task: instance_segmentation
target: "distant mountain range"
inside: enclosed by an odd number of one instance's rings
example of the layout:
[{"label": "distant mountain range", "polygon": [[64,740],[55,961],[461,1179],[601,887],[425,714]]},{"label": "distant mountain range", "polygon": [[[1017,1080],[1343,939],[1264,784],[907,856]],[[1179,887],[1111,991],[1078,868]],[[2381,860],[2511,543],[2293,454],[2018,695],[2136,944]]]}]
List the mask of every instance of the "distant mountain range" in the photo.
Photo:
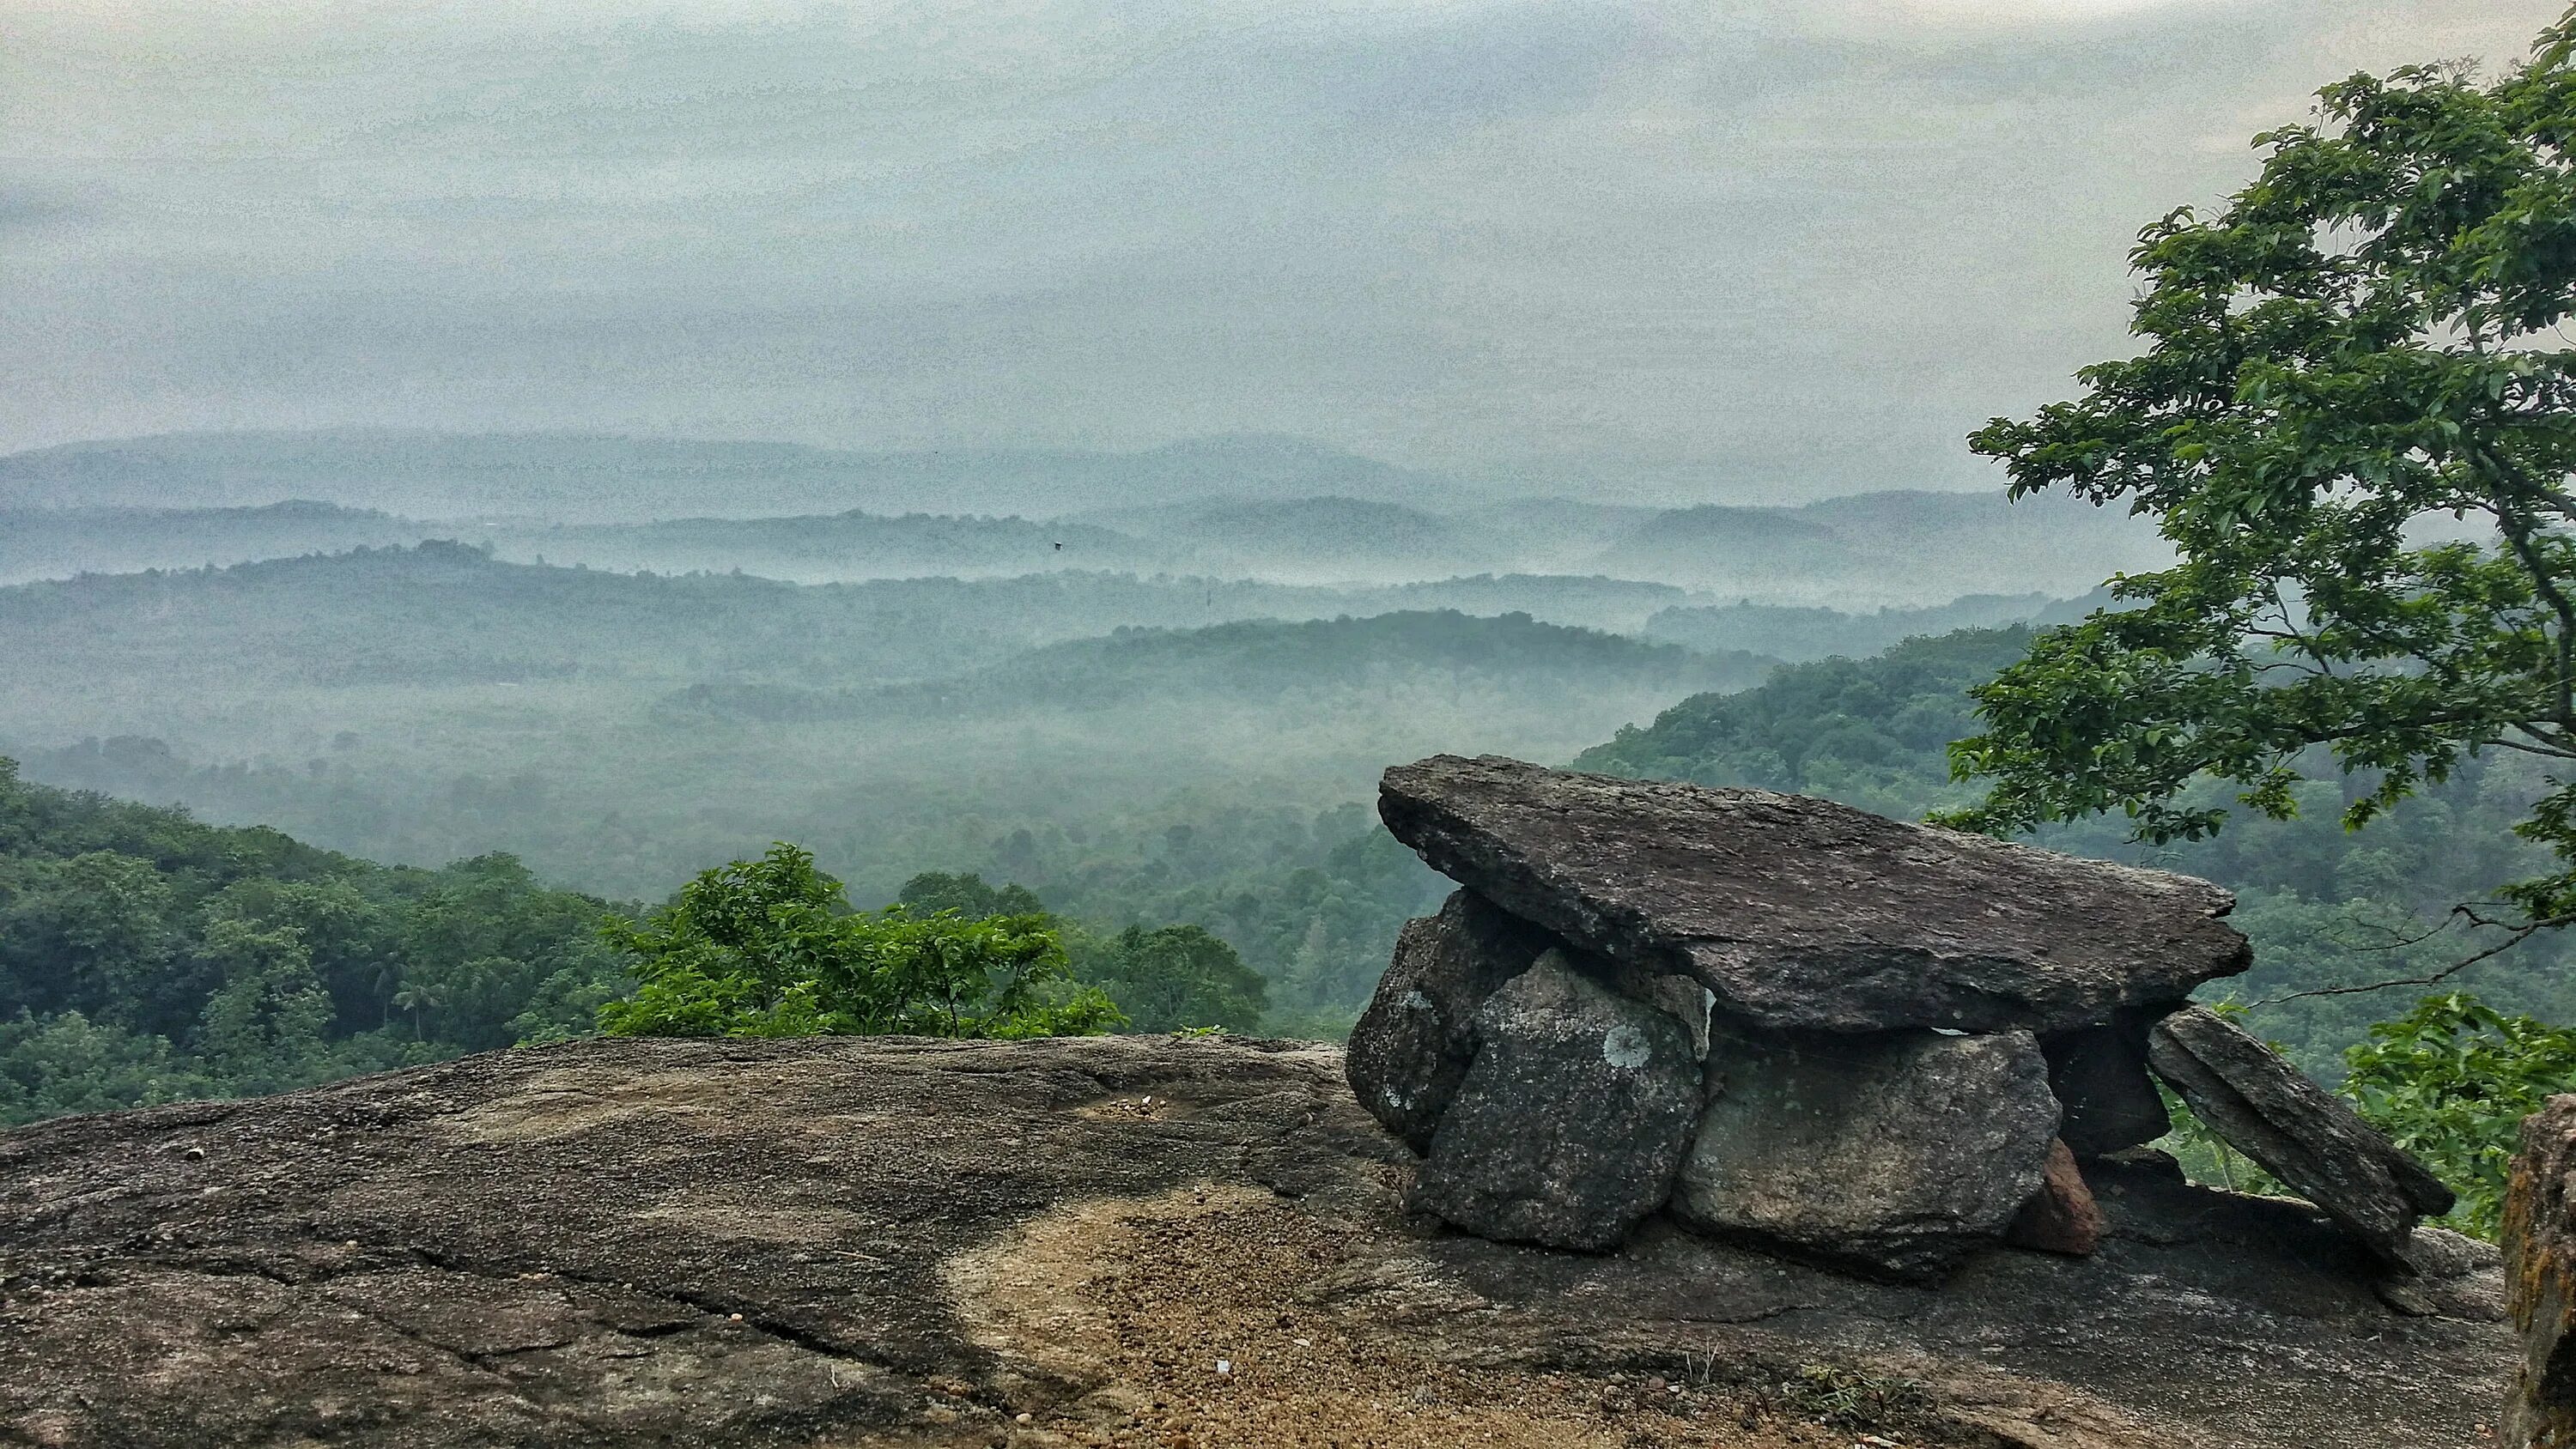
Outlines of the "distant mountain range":
[{"label": "distant mountain range", "polygon": [[2081,595],[2112,574],[2160,567],[2168,551],[2145,522],[2054,494],[2007,503],[2002,493],[1880,492],[1791,507],[1648,508],[1560,499],[1490,499],[1451,481],[1284,439],[1224,439],[1128,455],[1075,453],[857,454],[781,445],[582,438],[329,433],[192,435],[74,446],[0,457],[0,582],[219,564],[447,538],[491,549],[499,558],[636,572],[741,572],[805,583],[929,577],[988,578],[1071,570],[1374,587],[1489,574],[1588,576],[1661,584],[1711,596],[1698,602],[1862,609],[1927,607],[1970,593]]},{"label": "distant mountain range", "polygon": [[1418,504],[1457,504],[1484,494],[1461,480],[1394,466],[1300,440],[1262,436],[1218,437],[1131,453],[1065,450],[843,451],[792,444],[545,434],[493,434],[336,430],[312,432],[197,433],[78,443],[0,456],[0,508],[234,508],[305,498],[438,520],[512,518],[558,523],[627,523],[654,518],[801,515],[860,509],[877,513],[1014,513],[1037,518],[1214,496],[1278,500],[1340,495]]}]

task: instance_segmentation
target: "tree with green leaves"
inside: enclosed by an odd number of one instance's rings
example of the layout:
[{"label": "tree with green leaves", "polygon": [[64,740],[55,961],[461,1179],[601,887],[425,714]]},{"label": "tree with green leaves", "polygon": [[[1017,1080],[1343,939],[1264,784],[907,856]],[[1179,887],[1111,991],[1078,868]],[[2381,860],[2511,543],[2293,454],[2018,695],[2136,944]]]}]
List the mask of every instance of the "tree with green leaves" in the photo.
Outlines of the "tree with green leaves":
[{"label": "tree with green leaves", "polygon": [[1072,979],[1061,942],[1043,916],[966,918],[950,910],[919,917],[900,904],[872,914],[851,911],[839,881],[817,869],[809,852],[781,842],[756,861],[738,861],[700,873],[669,903],[639,921],[613,917],[601,927],[603,938],[630,957],[639,986],[632,995],[600,1006],[600,1026],[611,1035],[790,1036],[821,1034],[880,1034],[1004,1038],[1097,1033],[1124,1021],[1107,996]]},{"label": "tree with green leaves", "polygon": [[2142,840],[2197,839],[2218,829],[2231,806],[2185,788],[2209,776],[2233,786],[2236,805],[2286,818],[2303,774],[2324,766],[2346,776],[2344,822],[2358,828],[2479,752],[2518,751],[2549,763],[2548,785],[2516,830],[2555,855],[2536,875],[2498,883],[2494,911],[2520,932],[2576,921],[2576,536],[2576,357],[2555,331],[2576,305],[2576,14],[2543,36],[2531,60],[2488,84],[2457,64],[2354,77],[2322,90],[2319,122],[2269,132],[2261,175],[2214,217],[2179,210],[2147,229],[2131,258],[2145,281],[2133,320],[2145,352],[2083,370],[2084,394],[2025,421],[1995,419],[1971,444],[2007,464],[2015,496],[2053,487],[2154,518],[2178,556],[2172,568],[2117,580],[2118,606],[2036,638],[2027,656],[1975,691],[1983,730],[1952,747],[1957,774],[1990,782],[1983,802],[1945,818],[1973,828],[2012,832],[2104,811],[2124,811]]},{"label": "tree with green leaves", "polygon": [[898,891],[897,900],[916,914],[933,914],[946,910],[974,920],[994,916],[1037,916],[1046,914],[1043,904],[1033,892],[1015,882],[995,888],[978,873],[932,872],[918,873],[906,881]]},{"label": "tree with green leaves", "polygon": [[1197,925],[1179,924],[1150,929],[1134,925],[1086,950],[1086,967],[1140,1030],[1161,1031],[1214,1027],[1246,1032],[1258,1026],[1268,1003],[1267,983],[1223,940]]}]

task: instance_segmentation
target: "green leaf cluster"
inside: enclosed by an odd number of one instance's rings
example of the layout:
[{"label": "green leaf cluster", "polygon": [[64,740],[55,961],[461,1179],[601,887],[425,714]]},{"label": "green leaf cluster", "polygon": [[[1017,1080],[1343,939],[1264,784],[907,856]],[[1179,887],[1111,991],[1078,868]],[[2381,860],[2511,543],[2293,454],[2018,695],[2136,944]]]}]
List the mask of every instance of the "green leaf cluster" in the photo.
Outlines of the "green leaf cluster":
[{"label": "green leaf cluster", "polygon": [[2509,1164],[2518,1144],[2519,1122],[2552,1095],[2576,1090],[2576,1031],[2497,1011],[2469,994],[2452,993],[2425,998],[2409,1015],[2370,1027],[2370,1040],[2348,1048],[2345,1091],[2363,1115],[2460,1193],[2460,1203],[2445,1221],[2460,1230],[2492,1239],[2498,1231]]},{"label": "green leaf cluster", "polygon": [[[1976,691],[1983,730],[1953,747],[1955,773],[1990,782],[1986,799],[1947,818],[1998,833],[2115,811],[2146,841],[2199,840],[2240,807],[2279,819],[2297,813],[2302,773],[2324,761],[2354,781],[2339,813],[2356,828],[2485,751],[2519,751],[2559,766],[2576,758],[2576,413],[2576,356],[2556,330],[2576,306],[2576,73],[2566,24],[2545,34],[2533,59],[2488,85],[2461,66],[2417,67],[2326,87],[2318,123],[2268,133],[2261,175],[2214,217],[2179,210],[2147,229],[2131,259],[2145,281],[2133,321],[2145,352],[2083,370],[2084,395],[2022,421],[1995,419],[1971,443],[2007,464],[2016,495],[2052,487],[2153,517],[2178,554],[2174,567],[2116,581],[2122,608],[2036,637],[2027,656]],[[2576,916],[2576,786],[2556,774],[2516,829],[2555,854],[2554,868],[2501,887],[2530,920]],[[2234,786],[2231,803],[2187,795],[2206,776]]]},{"label": "green leaf cluster", "polygon": [[1010,1038],[1097,1033],[1126,1021],[1100,989],[1074,982],[1053,923],[1037,913],[968,919],[951,909],[918,916],[901,903],[870,914],[850,910],[841,882],[817,869],[810,852],[779,842],[758,860],[738,861],[700,873],[668,903],[638,920],[614,917],[601,926],[602,938],[632,961],[638,989],[599,1008],[600,1029],[615,1035],[784,1037],[820,1034],[902,1034],[941,1037]]}]

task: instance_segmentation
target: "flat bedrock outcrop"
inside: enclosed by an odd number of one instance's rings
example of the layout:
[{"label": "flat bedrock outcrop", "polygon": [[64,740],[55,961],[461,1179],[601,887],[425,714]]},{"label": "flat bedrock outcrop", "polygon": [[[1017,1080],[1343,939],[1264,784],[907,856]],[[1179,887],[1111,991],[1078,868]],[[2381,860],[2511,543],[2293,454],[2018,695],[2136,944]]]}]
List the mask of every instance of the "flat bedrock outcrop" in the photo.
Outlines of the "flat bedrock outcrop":
[{"label": "flat bedrock outcrop", "polygon": [[1856,1032],[1925,1027],[2053,1033],[2103,1024],[2124,1008],[2177,1005],[2199,984],[2250,965],[2248,943],[2222,920],[2234,903],[2228,891],[2188,877],[2092,861],[1882,817],[1812,798],[1569,773],[1496,757],[1438,756],[1385,772],[1379,810],[1388,828],[1436,869],[1577,947],[1628,964],[1687,974],[1714,991],[1721,1009],[1767,1026]]},{"label": "flat bedrock outcrop", "polygon": [[[468,1446],[980,1449],[1156,1443],[1379,1446],[1462,1441],[1461,1423],[1497,1445],[1782,1446],[1814,1419],[1778,1397],[1807,1368],[1922,1385],[1918,1416],[1874,1431],[1911,1449],[2463,1449],[2485,1445],[2516,1356],[2493,1258],[2465,1246],[2422,1317],[2396,1313],[2373,1293],[2369,1258],[2306,1205],[2192,1188],[2152,1155],[2086,1167],[2107,1226],[2089,1259],[1986,1248],[1936,1289],[1861,1280],[1648,1224],[1617,1254],[1573,1254],[1422,1231],[1401,1207],[1414,1156],[1353,1101],[1334,1048],[1221,1039],[1107,1038],[1001,1043],[602,1040],[502,1052],[285,1095],[68,1119],[0,1133],[0,1443],[152,1449],[464,1449]],[[1649,1374],[1686,1387],[1681,1418],[1643,1402]]]},{"label": "flat bedrock outcrop", "polygon": [[2205,1125],[2318,1207],[2395,1268],[2413,1270],[2408,1244],[2418,1218],[2448,1212],[2456,1194],[2354,1111],[2245,1031],[2205,1008],[2192,1007],[2166,1017],[2150,1035],[2150,1062]]},{"label": "flat bedrock outcrop", "polygon": [[2060,1119],[2037,1044],[2028,1033],[1952,1037],[1923,1032],[1860,1036],[1720,1033],[1711,1044],[1706,1103],[1674,1196],[1673,1213],[1688,1226],[1905,1278],[1934,1279],[2002,1235],[2039,1190]]},{"label": "flat bedrock outcrop", "polygon": [[1413,1192],[1411,1205],[1481,1237],[1592,1251],[1614,1247],[1668,1199],[1701,1103],[1701,1074],[1688,1030],[1666,1011],[1612,992],[1572,966],[1563,950],[1552,950],[1490,995],[1474,1016],[1480,1049],[1433,1136]]}]

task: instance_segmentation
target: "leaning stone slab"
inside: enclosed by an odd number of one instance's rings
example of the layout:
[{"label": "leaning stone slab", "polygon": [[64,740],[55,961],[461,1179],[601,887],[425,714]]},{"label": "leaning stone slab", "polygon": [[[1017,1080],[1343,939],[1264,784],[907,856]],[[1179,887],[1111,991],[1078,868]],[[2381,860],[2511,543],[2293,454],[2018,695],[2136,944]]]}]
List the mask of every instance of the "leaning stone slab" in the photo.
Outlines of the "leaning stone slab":
[{"label": "leaning stone slab", "polygon": [[1434,1130],[1467,1074],[1479,1044],[1474,1015],[1495,990],[1527,969],[1556,940],[1467,890],[1454,891],[1435,916],[1408,921],[1399,934],[1391,964],[1348,1039],[1346,1075],[1362,1107],[1420,1152],[1428,1149]]},{"label": "leaning stone slab", "polygon": [[1715,992],[1720,1009],[1768,1026],[1854,1032],[1942,1026],[1971,1032],[2071,1030],[2104,1022],[2123,1007],[2179,1004],[2199,982],[2244,970],[2251,958],[2244,938],[2220,920],[2233,906],[2230,893],[2192,878],[2092,861],[1882,817],[1820,800],[1757,791],[1642,782],[1558,771],[1496,757],[1439,756],[1389,770],[1381,781],[1380,814],[1391,831],[1437,869],[1581,949],[1640,966],[1690,975]]},{"label": "leaning stone slab", "polygon": [[1912,1032],[1862,1036],[1744,1034],[1716,1039],[1707,1065],[1710,1097],[1677,1184],[1672,1210],[1684,1223],[1711,1232],[1913,1279],[1937,1278],[1975,1248],[2000,1238],[2041,1188],[2060,1119],[2036,1042],[2027,1032],[1959,1037]]},{"label": "leaning stone slab", "polygon": [[1552,951],[1492,994],[1475,1016],[1479,1047],[1460,1089],[1438,1124],[1409,1203],[1482,1238],[1591,1250],[1608,1250],[1667,1199],[1701,1099],[1701,1079],[1684,1026],[1667,1012],[1610,992]]},{"label": "leaning stone slab", "polygon": [[2503,1239],[2507,1310],[2522,1352],[2504,1411],[2500,1443],[2516,1447],[2576,1445],[2576,1095],[2560,1095],[2521,1122],[2520,1150],[2511,1166],[2505,1203]]},{"label": "leaning stone slab", "polygon": [[2150,1033],[2150,1064],[2209,1128],[2322,1210],[2392,1266],[2411,1273],[2416,1267],[2407,1250],[2417,1216],[2446,1213],[2456,1201],[2452,1191],[2365,1121],[2347,1103],[2322,1089],[2253,1036],[2204,1008],[2192,1007],[2169,1016]]}]

